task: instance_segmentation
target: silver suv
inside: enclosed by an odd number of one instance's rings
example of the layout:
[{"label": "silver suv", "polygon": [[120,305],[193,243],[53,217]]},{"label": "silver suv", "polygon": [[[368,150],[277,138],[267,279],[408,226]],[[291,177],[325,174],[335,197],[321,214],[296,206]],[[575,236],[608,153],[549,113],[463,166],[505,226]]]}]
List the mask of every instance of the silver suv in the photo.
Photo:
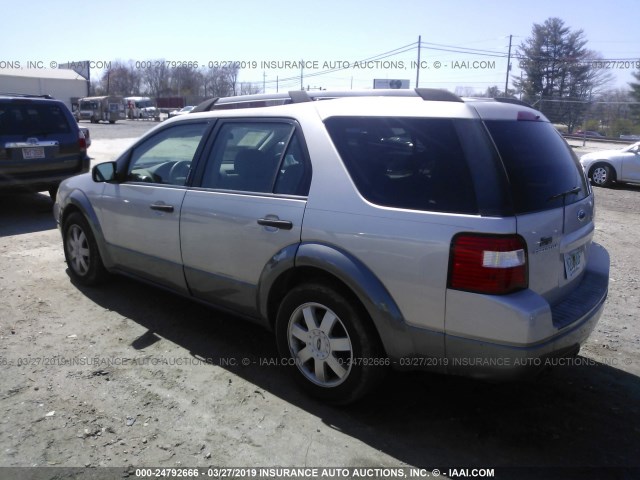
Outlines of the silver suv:
[{"label": "silver suv", "polygon": [[284,105],[247,108],[247,97],[225,100],[223,109],[185,115],[163,123],[145,135],[115,161],[95,166],[91,175],[77,176],[62,183],[54,211],[61,230],[70,275],[82,284],[95,285],[109,272],[135,277],[248,318],[274,330],[280,353],[302,386],[314,396],[336,403],[352,402],[370,390],[389,368],[425,370],[487,378],[509,378],[545,367],[551,357],[576,355],[600,316],[608,289],[609,258],[606,250],[593,242],[594,196],[571,149],[542,114],[524,105],[485,99],[463,99],[439,90],[418,89],[401,92],[372,91],[355,98],[343,93],[314,99],[297,92]]}]

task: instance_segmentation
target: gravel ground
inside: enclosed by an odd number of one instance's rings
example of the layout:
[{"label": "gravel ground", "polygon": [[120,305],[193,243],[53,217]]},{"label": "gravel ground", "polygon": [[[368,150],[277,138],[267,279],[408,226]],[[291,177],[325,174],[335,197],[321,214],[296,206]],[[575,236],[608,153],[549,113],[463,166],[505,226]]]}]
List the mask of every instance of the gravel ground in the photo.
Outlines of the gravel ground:
[{"label": "gravel ground", "polygon": [[[315,402],[296,391],[285,369],[268,364],[277,355],[272,334],[255,326],[128,279],[117,277],[98,290],[72,284],[66,270],[60,235],[55,227],[48,194],[0,195],[0,466],[114,467],[265,466],[420,466],[429,469],[516,467],[553,467],[537,478],[569,478],[558,467],[598,467],[596,479],[624,473],[611,467],[640,467],[640,385],[639,264],[637,242],[640,237],[640,186],[596,190],[597,228],[595,239],[609,250],[612,260],[610,293],[603,316],[575,364],[560,366],[534,380],[499,385],[420,373],[393,374],[377,392],[353,407],[338,409]],[[128,121],[116,125],[91,125],[93,144],[90,150],[95,162],[113,159],[127,143],[154,124]],[[525,470],[515,470],[498,478],[525,478]]]}]

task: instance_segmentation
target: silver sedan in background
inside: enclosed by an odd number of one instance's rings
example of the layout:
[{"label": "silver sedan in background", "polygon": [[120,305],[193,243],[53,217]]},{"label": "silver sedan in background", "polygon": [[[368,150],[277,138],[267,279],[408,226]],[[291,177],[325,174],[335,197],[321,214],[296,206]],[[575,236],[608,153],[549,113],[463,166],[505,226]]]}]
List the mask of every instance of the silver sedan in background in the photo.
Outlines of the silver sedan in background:
[{"label": "silver sedan in background", "polygon": [[607,150],[586,154],[580,158],[580,162],[586,174],[594,185],[605,187],[611,185],[612,182],[640,182],[640,142],[636,143],[618,150]]}]

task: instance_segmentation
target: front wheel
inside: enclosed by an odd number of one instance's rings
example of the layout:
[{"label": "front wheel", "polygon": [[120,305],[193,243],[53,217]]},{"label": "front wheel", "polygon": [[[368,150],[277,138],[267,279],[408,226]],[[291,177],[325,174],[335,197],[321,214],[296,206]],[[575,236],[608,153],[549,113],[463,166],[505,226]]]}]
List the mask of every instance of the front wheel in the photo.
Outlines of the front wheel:
[{"label": "front wheel", "polygon": [[384,354],[380,341],[367,314],[360,305],[328,286],[316,283],[297,286],[285,296],[279,308],[276,323],[276,331],[279,353],[291,364],[295,364],[295,378],[310,395],[332,403],[341,404],[351,403],[362,397],[374,387],[384,375],[389,361]]},{"label": "front wheel", "polygon": [[80,213],[74,212],[65,221],[63,227],[63,242],[65,258],[71,274],[72,278],[82,284],[89,286],[95,285],[101,282],[106,277],[107,273],[104,267],[97,245],[94,235],[86,219]]},{"label": "front wheel", "polygon": [[597,186],[606,187],[610,185],[613,181],[611,167],[607,165],[597,165],[592,169],[591,173],[590,178],[593,184]]}]

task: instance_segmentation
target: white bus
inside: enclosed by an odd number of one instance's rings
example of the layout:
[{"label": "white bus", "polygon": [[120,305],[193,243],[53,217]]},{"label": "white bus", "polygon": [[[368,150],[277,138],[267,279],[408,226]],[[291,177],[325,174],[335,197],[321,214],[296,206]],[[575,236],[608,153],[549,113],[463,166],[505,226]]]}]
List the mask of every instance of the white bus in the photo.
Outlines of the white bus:
[{"label": "white bus", "polygon": [[81,98],[78,102],[78,107],[74,114],[77,120],[88,120],[92,123],[97,123],[101,121],[107,121],[112,124],[119,120],[123,120],[126,118],[125,111],[125,104],[123,98],[119,96],[98,96],[94,97],[89,97]]}]

